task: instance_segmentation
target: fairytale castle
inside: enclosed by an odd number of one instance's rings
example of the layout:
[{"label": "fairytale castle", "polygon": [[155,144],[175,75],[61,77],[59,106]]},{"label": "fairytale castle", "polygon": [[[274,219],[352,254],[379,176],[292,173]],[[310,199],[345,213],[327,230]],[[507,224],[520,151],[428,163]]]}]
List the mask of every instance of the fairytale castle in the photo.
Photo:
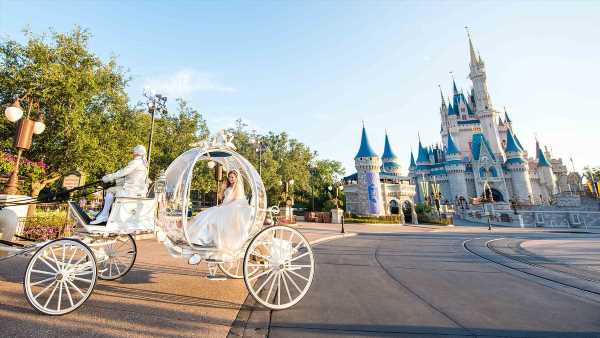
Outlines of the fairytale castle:
[{"label": "fairytale castle", "polygon": [[429,146],[423,145],[419,138],[417,160],[411,152],[409,176],[417,189],[417,202],[423,202],[427,196],[431,199],[431,191],[427,188],[433,184],[439,187],[443,199],[452,202],[482,195],[486,184],[490,186],[495,203],[507,203],[512,200],[522,204],[547,204],[555,194],[568,189],[567,178],[567,170],[561,159],[553,159],[547,148],[543,149],[537,141],[535,152],[531,158],[513,130],[513,123],[505,111],[502,115],[492,104],[486,81],[486,71],[484,61],[476,51],[469,34],[470,73],[469,77],[472,82],[472,90],[465,92],[459,91],[453,80],[453,97],[447,101],[441,92],[441,144]]}]

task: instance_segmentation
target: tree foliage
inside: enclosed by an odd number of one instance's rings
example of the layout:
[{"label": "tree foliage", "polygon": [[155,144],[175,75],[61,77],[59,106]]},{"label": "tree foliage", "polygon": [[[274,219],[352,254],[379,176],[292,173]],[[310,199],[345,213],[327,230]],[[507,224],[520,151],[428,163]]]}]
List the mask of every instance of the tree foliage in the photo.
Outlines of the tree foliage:
[{"label": "tree foliage", "polygon": [[[51,32],[45,35],[36,35],[29,31],[24,32],[28,40],[24,43],[11,40],[0,41],[0,102],[4,108],[18,97],[29,97],[22,102],[29,117],[35,120],[44,115],[46,131],[40,135],[34,135],[32,148],[23,155],[28,159],[27,163],[44,163],[44,170],[28,185],[41,189],[40,184],[56,181],[56,175],[64,175],[74,170],[83,172],[90,182],[125,165],[131,158],[131,149],[137,144],[147,145],[150,130],[151,118],[142,105],[131,106],[126,91],[128,76],[113,58],[104,61],[90,50],[88,44],[91,38],[89,31],[77,27],[68,33]],[[342,163],[318,158],[316,153],[306,145],[284,133],[267,132],[263,136],[247,129],[241,118],[231,130],[237,150],[260,170],[268,194],[269,204],[279,204],[284,201],[285,182],[293,179],[295,183],[288,188],[297,205],[311,207],[314,199],[317,209],[331,202],[332,196],[325,188],[337,181],[343,173]],[[175,112],[163,112],[156,117],[150,171],[150,177],[154,178],[193,143],[208,137],[209,133],[207,122],[200,112],[181,99],[177,99]],[[200,165],[195,168],[193,188],[206,193],[216,189],[212,172],[205,166]],[[14,154],[12,140],[17,125],[0,118],[0,151]],[[0,173],[6,174],[11,167],[9,159],[0,164]],[[29,106],[31,97],[39,101],[41,111]],[[256,151],[259,144],[263,147],[261,151]],[[32,169],[25,166],[20,171]]]}]

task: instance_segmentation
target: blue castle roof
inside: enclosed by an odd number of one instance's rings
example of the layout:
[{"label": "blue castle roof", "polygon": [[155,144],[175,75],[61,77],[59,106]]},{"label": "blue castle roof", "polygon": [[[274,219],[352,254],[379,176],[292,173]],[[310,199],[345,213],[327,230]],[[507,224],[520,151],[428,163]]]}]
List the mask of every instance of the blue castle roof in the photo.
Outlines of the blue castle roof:
[{"label": "blue castle roof", "polygon": [[512,132],[511,128],[508,128],[507,133],[507,137],[506,152],[521,152],[523,151]]},{"label": "blue castle roof", "polygon": [[472,155],[474,160],[479,160],[479,159],[481,152],[481,148],[483,145],[491,157],[495,160],[495,157],[488,142],[485,138],[483,134],[479,133],[475,133],[477,134],[473,134],[472,143]]},{"label": "blue castle roof", "polygon": [[448,110],[448,115],[458,115],[458,111],[455,109],[453,107],[451,103],[449,103]]},{"label": "blue castle roof", "polygon": [[551,167],[551,166],[550,162],[546,159],[546,157],[544,153],[540,147],[538,142],[536,140],[536,148],[538,160],[538,166],[545,167]]},{"label": "blue castle roof", "polygon": [[368,139],[364,125],[363,126],[362,131],[361,142],[358,153],[356,154],[355,159],[357,158],[364,157],[376,157],[378,156],[372,148],[369,143]]},{"label": "blue castle roof", "polygon": [[447,152],[447,154],[460,154],[460,151],[456,145],[451,134],[452,133],[448,133]]},{"label": "blue castle roof", "polygon": [[428,152],[422,145],[421,141],[419,139],[418,149],[418,153],[417,162],[429,162],[429,159]]},{"label": "blue castle roof", "polygon": [[397,157],[393,151],[390,144],[387,133],[386,131],[385,137],[384,154],[383,152],[382,158],[383,160],[388,159],[397,159]]},{"label": "blue castle roof", "polygon": [[412,149],[411,151],[410,160],[410,164],[409,168],[413,168],[417,166],[416,165],[413,154]]}]

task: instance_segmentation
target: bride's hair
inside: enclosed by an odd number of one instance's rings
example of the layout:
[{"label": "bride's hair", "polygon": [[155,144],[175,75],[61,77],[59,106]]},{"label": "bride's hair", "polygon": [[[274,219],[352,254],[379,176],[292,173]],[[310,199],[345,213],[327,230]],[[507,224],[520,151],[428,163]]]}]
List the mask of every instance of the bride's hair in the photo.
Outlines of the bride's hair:
[{"label": "bride's hair", "polygon": [[227,174],[226,184],[226,188],[228,188],[232,186],[231,182],[229,180],[229,175],[233,173],[236,177],[239,181],[239,174],[237,170],[230,170]]}]

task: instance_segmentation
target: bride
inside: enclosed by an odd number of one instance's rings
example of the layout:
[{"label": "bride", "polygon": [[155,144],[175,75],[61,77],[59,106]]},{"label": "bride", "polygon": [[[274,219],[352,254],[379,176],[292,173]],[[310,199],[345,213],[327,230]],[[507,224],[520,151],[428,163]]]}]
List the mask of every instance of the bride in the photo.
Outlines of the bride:
[{"label": "bride", "polygon": [[205,210],[195,216],[188,226],[188,233],[190,241],[194,244],[205,246],[214,246],[224,255],[232,256],[242,247],[248,236],[251,225],[251,210],[245,195],[243,179],[239,171],[235,170],[230,170],[227,175],[227,180],[223,183],[224,193],[224,198],[222,204]]}]

